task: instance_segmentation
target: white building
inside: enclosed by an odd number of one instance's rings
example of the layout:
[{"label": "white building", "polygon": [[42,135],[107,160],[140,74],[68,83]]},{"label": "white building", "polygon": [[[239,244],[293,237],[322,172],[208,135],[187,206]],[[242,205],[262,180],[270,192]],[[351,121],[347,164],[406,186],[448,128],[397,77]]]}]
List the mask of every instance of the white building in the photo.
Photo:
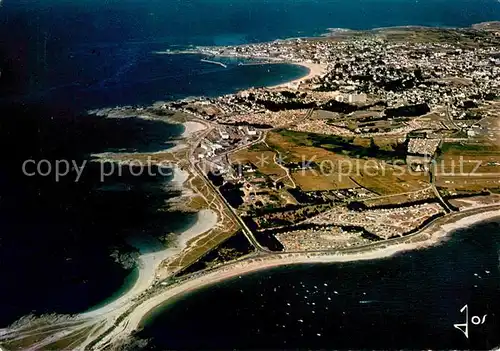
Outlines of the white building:
[{"label": "white building", "polygon": [[366,94],[349,94],[348,99],[349,103],[365,103],[367,99],[367,98]]}]

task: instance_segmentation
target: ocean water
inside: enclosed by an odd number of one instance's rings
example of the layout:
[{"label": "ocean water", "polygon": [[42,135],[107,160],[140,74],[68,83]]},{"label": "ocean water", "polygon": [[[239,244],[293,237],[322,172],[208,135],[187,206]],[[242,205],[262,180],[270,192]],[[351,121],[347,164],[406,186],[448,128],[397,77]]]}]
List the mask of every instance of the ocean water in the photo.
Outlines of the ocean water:
[{"label": "ocean water", "polygon": [[[286,64],[238,66],[238,61],[225,59],[218,60],[227,64],[227,68],[199,61],[205,56],[197,55],[168,55],[156,54],[152,51],[160,46],[143,44],[133,50],[113,47],[100,48],[97,55],[109,55],[114,62],[108,63],[106,68],[100,67],[108,73],[102,74],[95,70],[90,71],[88,76],[77,83],[73,82],[67,84],[62,77],[54,77],[53,80],[62,82],[48,90],[34,95],[51,101],[54,105],[61,101],[70,102],[72,107],[92,108],[125,105],[149,105],[157,101],[173,100],[193,96],[218,96],[231,93],[251,87],[272,86],[307,75],[308,69],[301,66]],[[99,56],[86,52],[74,53],[73,59],[87,57],[87,61],[80,65],[88,65],[91,60],[100,61]],[[72,70],[74,65],[69,63],[64,66]],[[99,67],[100,62],[96,62],[95,67]]]},{"label": "ocean water", "polygon": [[[27,1],[3,1],[0,7],[0,33],[7,33],[0,43],[0,147],[9,152],[0,165],[0,273],[3,287],[0,291],[0,327],[4,327],[26,314],[63,313],[79,313],[103,304],[121,295],[133,284],[135,275],[131,268],[125,269],[110,256],[110,252],[134,250],[126,244],[126,236],[142,233],[158,237],[192,223],[193,216],[177,212],[159,215],[156,210],[177,193],[159,190],[170,178],[126,177],[111,177],[101,183],[97,167],[86,166],[82,180],[75,182],[67,176],[61,182],[49,177],[26,177],[20,170],[26,159],[47,160],[53,165],[58,160],[81,163],[90,160],[90,154],[116,150],[133,152],[158,151],[167,147],[163,143],[181,134],[183,130],[179,126],[135,119],[109,120],[81,114],[81,110],[120,105],[149,104],[156,101],[196,95],[220,95],[251,86],[275,84],[302,76],[306,69],[295,65],[238,66],[236,61],[226,60],[229,68],[203,63],[198,55],[158,55],[153,52],[167,49],[171,44],[142,36],[135,20],[145,13],[142,3],[114,2],[103,4],[99,2]],[[102,191],[103,187],[120,191]],[[130,33],[139,33],[135,40]]]},{"label": "ocean water", "polygon": [[246,87],[274,84],[304,75],[304,68],[291,65],[238,66],[230,60],[228,69],[200,62],[197,55],[166,56],[154,54],[154,51],[197,45],[220,45],[267,41],[279,38],[318,35],[330,27],[361,29],[395,25],[466,26],[479,22],[500,19],[500,3],[496,0],[234,0],[87,0],[73,1],[51,0],[3,0],[0,5],[0,121],[0,147],[7,152],[0,165],[0,274],[3,280],[0,295],[0,326],[5,326],[26,313],[77,313],[119,294],[131,273],[109,258],[109,249],[123,246],[123,238],[132,231],[159,234],[190,221],[177,213],[171,218],[157,217],[154,210],[167,198],[175,195],[144,191],[143,185],[158,185],[163,179],[108,179],[108,185],[130,190],[118,192],[102,192],[95,171],[90,169],[83,181],[75,184],[69,180],[57,183],[48,178],[27,178],[20,173],[21,163],[28,158],[63,159],[83,161],[92,153],[116,149],[147,151],[159,147],[157,143],[179,134],[178,127],[133,119],[108,121],[93,117],[83,117],[76,111],[105,106],[147,104],[156,101],[196,95],[217,95],[233,92]]},{"label": "ocean water", "polygon": [[[500,219],[455,232],[448,241],[429,249],[404,253],[391,258],[362,262],[287,266],[234,278],[183,296],[154,311],[138,336],[150,340],[147,350],[186,349],[224,350],[229,349],[490,349],[500,345],[500,303],[498,299],[500,292]],[[469,339],[453,325],[465,323],[465,313],[459,312],[467,304],[469,314]],[[482,323],[474,325],[477,320],[474,316],[480,317]]]},{"label": "ocean water", "polygon": [[[64,313],[79,313],[119,295],[134,282],[132,267],[126,269],[109,255],[113,252],[135,251],[127,243],[126,237],[144,234],[158,237],[193,222],[193,217],[176,211],[169,213],[156,212],[165,205],[165,200],[178,195],[178,191],[163,191],[171,177],[132,176],[128,167],[116,166],[112,176],[101,179],[100,164],[90,163],[90,154],[119,149],[126,151],[158,151],[165,147],[160,143],[183,132],[181,126],[132,118],[124,119],[106,119],[95,116],[76,115],[69,110],[33,104],[0,106],[0,147],[9,154],[0,164],[0,274],[3,283],[0,292],[0,327],[7,326],[25,314]],[[28,177],[22,173],[22,162],[30,159],[36,161],[47,160],[53,168],[58,160],[74,161],[79,167],[86,162],[81,178],[77,181],[74,172],[56,181],[53,175]]]},{"label": "ocean water", "polygon": [[278,66],[236,67],[232,65],[229,69],[200,63],[196,57],[155,57],[150,51],[185,47],[191,45],[223,45],[267,41],[283,38],[319,35],[331,28],[365,29],[398,25],[465,26],[484,21],[500,20],[500,3],[496,0],[252,0],[113,0],[105,1],[91,0],[71,1],[49,0],[41,1],[17,0],[3,2],[0,8],[0,32],[8,34],[0,45],[0,59],[2,63],[1,95],[28,96],[32,98],[82,108],[131,104],[146,104],[155,101],[197,95],[220,95],[248,87],[274,84],[303,75],[303,69],[288,65]]}]

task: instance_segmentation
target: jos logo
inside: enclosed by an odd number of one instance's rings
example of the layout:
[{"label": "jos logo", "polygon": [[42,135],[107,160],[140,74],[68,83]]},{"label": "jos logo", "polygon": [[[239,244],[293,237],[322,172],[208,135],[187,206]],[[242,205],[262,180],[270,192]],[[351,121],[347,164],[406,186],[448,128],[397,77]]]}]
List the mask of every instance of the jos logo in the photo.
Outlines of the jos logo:
[{"label": "jos logo", "polygon": [[[459,330],[463,332],[467,339],[469,338],[469,320],[468,305],[464,305],[460,311],[463,314],[465,310],[466,318],[466,319],[464,323],[454,324],[454,327]],[[481,325],[485,323],[487,315],[481,316],[483,317],[477,316],[473,316],[470,320],[470,322],[474,325]]]}]

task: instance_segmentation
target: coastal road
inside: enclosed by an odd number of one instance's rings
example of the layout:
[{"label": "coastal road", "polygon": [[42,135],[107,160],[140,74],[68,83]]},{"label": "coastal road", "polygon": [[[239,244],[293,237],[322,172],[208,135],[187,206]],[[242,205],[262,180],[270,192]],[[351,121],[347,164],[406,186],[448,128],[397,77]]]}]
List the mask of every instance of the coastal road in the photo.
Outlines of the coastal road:
[{"label": "coastal road", "polygon": [[[201,163],[195,160],[194,155],[194,151],[200,144],[202,139],[209,134],[213,127],[209,126],[207,131],[201,135],[197,142],[192,146],[189,155],[189,161],[192,167],[196,172],[216,194],[234,218],[240,225],[244,234],[252,245],[259,251],[268,254],[273,252],[262,246],[257,240],[248,226],[244,222],[236,211],[227,201],[217,188],[212,183],[207,177],[199,165]],[[231,154],[250,147],[259,143],[264,142],[267,135],[267,131],[262,131],[258,139],[250,143],[240,146],[235,149],[225,152],[217,156],[219,158],[223,158]],[[308,110],[304,117],[300,121],[310,118],[315,109],[313,108]],[[283,128],[283,127],[271,129],[273,130]],[[286,127],[298,122],[295,122],[284,127]],[[294,185],[293,179],[292,182]]]},{"label": "coastal road", "polygon": [[[450,109],[450,105],[448,104],[446,104],[445,115],[447,120],[455,129],[460,130],[461,130],[461,127],[457,125],[451,115]],[[447,129],[449,129],[448,127]]]},{"label": "coastal road", "polygon": [[449,213],[453,212],[453,209],[451,209],[446,201],[444,200],[439,192],[439,191],[435,185],[434,178],[435,178],[431,170],[430,175],[431,173],[432,183],[432,189],[434,193],[438,199],[442,206],[443,206],[447,213]]},{"label": "coastal road", "polygon": [[[268,132],[290,127],[294,125],[310,118],[315,110],[315,108],[310,108],[307,112],[304,117],[297,121],[290,123],[286,125],[266,130],[261,130],[259,137],[256,140],[244,145],[242,145],[236,148],[217,155],[218,158],[222,158],[226,156],[248,148],[252,146],[260,143],[265,141]],[[203,135],[207,136],[208,132]],[[199,139],[201,143],[201,141],[202,137]],[[192,150],[194,151],[196,147]],[[267,144],[266,145],[271,149]]]},{"label": "coastal road", "polygon": [[[399,250],[417,249],[420,241],[424,247],[426,242],[436,242],[442,236],[453,230],[453,227],[443,228],[444,225],[450,225],[469,216],[480,215],[484,212],[495,213],[500,209],[500,205],[496,204],[482,208],[476,208],[446,215],[428,224],[417,232],[404,237],[391,239],[381,242],[344,250],[335,250],[275,253],[265,256],[261,254],[261,258],[257,262],[255,256],[233,262],[227,263],[195,273],[170,286],[158,292],[134,307],[112,331],[101,342],[101,346],[108,342],[130,334],[137,329],[142,318],[152,309],[172,297],[194,288],[199,288],[204,285],[250,271],[287,264],[310,262],[334,262],[335,259],[329,261],[321,258],[321,256],[331,256],[339,261],[351,261],[350,255],[354,259],[360,255],[367,254],[366,258],[377,257],[377,254],[369,255],[370,251],[387,249],[392,246],[402,245]],[[244,270],[246,264],[250,265],[254,263],[254,269]],[[396,253],[399,249],[389,250],[388,255]],[[413,241],[421,234],[423,239],[418,239],[417,243]],[[434,233],[438,234],[433,238]],[[414,246],[404,246],[405,244]]]},{"label": "coastal road", "polygon": [[[212,183],[205,174],[199,165],[199,161],[196,161],[194,157],[194,152],[198,147],[205,136],[207,136],[213,129],[213,127],[209,125],[207,131],[202,134],[192,146],[189,152],[189,162],[192,168],[205,182],[208,186],[218,197],[230,213],[235,221],[240,224],[243,233],[252,245],[259,251],[265,253],[272,253],[271,251],[264,247],[257,241],[252,232],[244,222],[235,210],[227,201],[217,188]],[[262,142],[263,138],[265,138],[265,133],[261,133],[263,134],[255,141],[218,156],[224,157],[226,155],[248,147],[255,144]]]},{"label": "coastal road", "polygon": [[241,225],[242,231],[251,244],[258,250],[262,252],[269,253],[273,252],[269,250],[260,245],[261,244],[257,241],[252,232],[236,212],[236,211],[227,201],[217,188],[216,188],[199,167],[198,163],[192,163],[192,166],[196,171],[200,177],[202,177],[210,188],[217,194],[219,198],[232,215],[235,220]]},{"label": "coastal road", "polygon": [[[228,210],[232,213],[235,220],[241,225],[243,233],[256,249],[264,253],[271,254],[275,254],[275,252],[269,250],[261,245],[257,240],[248,226],[244,222],[234,208],[228,203],[224,197],[220,192],[211,182],[205,175],[199,167],[197,163],[193,163],[193,166],[197,171],[200,175],[214,191],[218,194],[220,199],[224,203]],[[267,135],[267,131],[262,131],[260,137],[255,141],[235,149],[222,154],[222,156],[226,156],[259,143],[263,142],[269,147],[265,141]],[[316,108],[312,108],[307,111],[304,117],[299,120],[284,126],[277,128],[270,129],[275,130],[290,127],[294,125],[310,118],[314,112]],[[288,169],[283,167],[287,172],[288,176],[296,188],[295,183],[289,173]],[[281,168],[282,166],[277,163]]]},{"label": "coastal road", "polygon": [[[269,250],[261,245],[257,240],[248,226],[244,222],[234,208],[228,203],[224,197],[220,192],[211,182],[205,175],[199,167],[197,162],[193,162],[192,164],[199,174],[207,183],[219,196],[221,200],[232,214],[234,218],[241,226],[244,234],[253,246],[254,245],[256,249],[262,252],[270,254],[274,254],[275,252]],[[265,141],[267,135],[267,131],[263,131],[257,140],[248,144],[242,146],[233,150],[227,152],[221,155],[223,157],[231,154],[259,143],[263,142],[269,147]],[[289,124],[283,127],[270,129],[275,130],[289,127],[302,121],[311,118],[311,117],[315,110],[315,108],[310,108],[307,112],[303,118],[298,121]],[[280,165],[276,162],[279,166],[286,170],[288,176],[296,188],[295,183],[289,173],[288,169]]]},{"label": "coastal road", "polygon": [[239,146],[236,148],[217,155],[217,158],[223,158],[226,156],[248,148],[264,141],[267,135],[267,131],[261,131],[261,132],[258,138],[250,143]]},{"label": "coastal road", "polygon": [[448,203],[442,197],[440,193],[435,184],[436,183],[436,179],[435,169],[432,169],[436,163],[435,157],[431,160],[429,173],[430,179],[430,183],[433,191],[439,201],[446,211],[448,213],[454,212],[454,209],[450,207]]}]

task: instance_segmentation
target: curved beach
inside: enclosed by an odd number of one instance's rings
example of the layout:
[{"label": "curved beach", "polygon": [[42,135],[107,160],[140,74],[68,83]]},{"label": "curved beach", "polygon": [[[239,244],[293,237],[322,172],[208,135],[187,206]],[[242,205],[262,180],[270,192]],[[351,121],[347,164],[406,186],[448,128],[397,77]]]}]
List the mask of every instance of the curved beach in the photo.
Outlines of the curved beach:
[{"label": "curved beach", "polygon": [[443,217],[438,220],[418,233],[418,234],[426,239],[418,242],[405,242],[388,246],[388,247],[351,254],[324,254],[320,255],[306,254],[284,254],[271,257],[254,258],[226,265],[215,269],[203,275],[171,287],[145,301],[132,310],[122,322],[105,339],[109,340],[126,337],[139,328],[144,318],[154,309],[175,297],[224,280],[250,273],[286,265],[310,263],[325,263],[346,262],[386,258],[403,252],[431,247],[447,239],[454,231],[468,227],[472,225],[500,217],[500,205],[494,205],[483,208],[473,209]]},{"label": "curved beach", "polygon": [[164,261],[180,253],[187,245],[188,241],[212,229],[217,223],[218,218],[216,213],[210,210],[203,210],[198,213],[196,222],[189,228],[178,235],[178,242],[176,246],[159,251],[144,253],[139,257],[138,272],[138,277],[134,284],[124,295],[104,306],[79,315],[82,318],[93,318],[104,315],[113,311],[127,306],[138,296],[149,288],[154,283],[157,278],[156,272],[159,265]]}]

